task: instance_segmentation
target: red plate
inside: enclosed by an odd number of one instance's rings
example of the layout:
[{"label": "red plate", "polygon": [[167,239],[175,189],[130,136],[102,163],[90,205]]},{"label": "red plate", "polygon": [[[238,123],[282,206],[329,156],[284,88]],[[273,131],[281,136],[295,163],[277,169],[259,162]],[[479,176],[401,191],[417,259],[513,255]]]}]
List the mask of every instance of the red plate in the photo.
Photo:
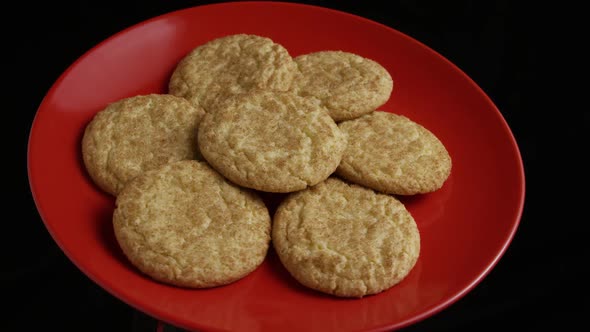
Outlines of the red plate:
[{"label": "red plate", "polygon": [[[342,12],[300,4],[257,2],[237,2],[196,7],[163,15],[126,29],[93,48],[72,65],[54,84],[39,107],[30,133],[28,167],[31,189],[39,212],[50,233],[67,256],[91,279],[124,302],[161,320],[186,329],[298,331],[374,331],[404,327],[437,313],[463,296],[485,277],[505,251],[518,227],[524,200],[524,175],[521,157],[511,130],[494,104],[478,86],[458,68],[429,48],[404,34],[378,23]],[[289,276],[272,250],[264,263],[249,276],[228,286],[205,290],[188,290],[157,283],[139,273],[126,261],[115,240],[111,222],[114,200],[97,189],[87,175],[81,159],[80,141],[85,126],[94,114],[112,101],[137,94],[166,92],[167,81],[177,62],[192,48],[214,38],[233,33],[251,33],[269,37],[287,48],[293,56],[314,51],[338,49],[356,53],[380,62],[392,73],[395,85],[390,101],[381,109],[405,115],[434,132],[447,147],[453,159],[453,173],[440,191],[403,200],[415,218],[421,232],[422,250],[416,266],[404,281],[383,293],[361,299],[338,299],[305,289]]]}]

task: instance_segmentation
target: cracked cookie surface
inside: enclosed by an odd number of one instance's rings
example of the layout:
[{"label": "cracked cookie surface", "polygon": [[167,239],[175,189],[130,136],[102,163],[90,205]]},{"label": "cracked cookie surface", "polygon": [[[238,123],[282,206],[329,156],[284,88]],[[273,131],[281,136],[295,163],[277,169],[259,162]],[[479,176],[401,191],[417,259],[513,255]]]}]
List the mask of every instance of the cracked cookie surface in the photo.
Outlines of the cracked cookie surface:
[{"label": "cracked cookie surface", "polygon": [[341,122],[338,127],[347,135],[348,144],[341,162],[337,169],[336,174],[350,181],[388,194],[409,195],[431,192],[440,189],[449,176],[452,168],[452,160],[443,143],[428,129],[404,116],[382,111],[377,111],[352,120]]},{"label": "cracked cookie surface", "polygon": [[344,297],[360,297],[381,292],[397,284],[407,276],[417,261],[420,251],[420,235],[414,219],[401,202],[391,196],[377,193],[370,189],[345,182],[332,177],[317,185],[299,192],[290,194],[279,206],[273,218],[272,243],[282,263],[292,276],[305,286],[326,293]]},{"label": "cracked cookie surface", "polygon": [[150,94],[130,97],[113,102],[97,113],[87,125],[82,140],[82,155],[85,166],[92,180],[104,191],[116,196],[126,183],[144,171],[156,168],[169,162],[199,158],[198,145],[196,141],[198,125],[205,112],[182,98],[165,94]]},{"label": "cracked cookie surface", "polygon": [[336,124],[316,99],[300,97],[288,92],[257,91],[238,95],[223,102],[212,112],[206,113],[199,127],[198,139],[201,152],[210,165],[230,180],[241,186],[268,192],[290,192],[300,190],[324,180],[334,172],[340,161],[346,145],[346,140]]},{"label": "cracked cookie surface", "polygon": [[204,162],[186,160],[168,164],[158,169],[149,171],[137,177],[128,184],[116,199],[116,208],[113,215],[113,225],[117,241],[130,262],[144,273],[161,282],[189,288],[207,288],[228,284],[244,277],[255,270],[264,261],[270,242],[270,218],[268,210],[260,198],[253,192],[236,186],[225,179]]},{"label": "cracked cookie surface", "polygon": [[376,61],[352,53],[340,51],[321,51],[298,56],[294,58],[300,72],[294,83],[294,91],[301,96],[312,96],[318,98],[327,109],[336,122],[353,119],[373,111],[387,102],[393,90],[393,80],[389,71]]},{"label": "cracked cookie surface", "polygon": [[169,81],[169,93],[183,97],[202,107],[207,111],[219,100],[235,94],[247,92],[253,89],[259,89],[283,91],[290,89],[293,78],[297,72],[297,67],[286,48],[267,37],[248,34],[236,34],[217,38],[195,48],[178,63]]}]

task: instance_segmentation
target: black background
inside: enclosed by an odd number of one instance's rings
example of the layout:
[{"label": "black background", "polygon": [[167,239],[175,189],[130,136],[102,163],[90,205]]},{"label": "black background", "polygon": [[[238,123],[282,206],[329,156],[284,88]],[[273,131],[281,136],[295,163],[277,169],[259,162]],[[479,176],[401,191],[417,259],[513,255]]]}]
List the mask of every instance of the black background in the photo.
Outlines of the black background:
[{"label": "black background", "polygon": [[[409,35],[439,52],[469,75],[491,98],[505,117],[519,145],[525,166],[526,184],[526,203],[519,228],[508,250],[494,269],[476,288],[446,310],[403,330],[408,331],[463,331],[520,328],[548,330],[556,329],[565,330],[583,323],[589,308],[586,266],[589,260],[586,242],[588,214],[578,213],[587,201],[587,164],[589,119],[587,102],[576,104],[572,99],[587,87],[582,69],[576,65],[576,52],[569,42],[572,31],[557,30],[566,23],[584,25],[572,17],[577,10],[569,7],[566,15],[557,4],[526,5],[515,1],[478,2],[416,1],[405,0],[386,2],[299,1],[345,11],[380,22]],[[45,330],[114,331],[154,331],[154,321],[121,302],[92,282],[69,261],[52,240],[37,213],[30,192],[26,170],[26,152],[30,127],[37,108],[53,83],[68,66],[89,49],[118,31],[152,17],[174,10],[217,1],[146,1],[42,2],[36,3],[22,2],[4,8],[2,57],[4,85],[2,99],[4,108],[3,143],[10,152],[4,156],[5,197],[2,237],[0,282],[3,305],[0,326],[29,330],[40,324]],[[586,40],[582,37],[572,44],[583,44]],[[563,87],[569,93],[560,95]]]}]

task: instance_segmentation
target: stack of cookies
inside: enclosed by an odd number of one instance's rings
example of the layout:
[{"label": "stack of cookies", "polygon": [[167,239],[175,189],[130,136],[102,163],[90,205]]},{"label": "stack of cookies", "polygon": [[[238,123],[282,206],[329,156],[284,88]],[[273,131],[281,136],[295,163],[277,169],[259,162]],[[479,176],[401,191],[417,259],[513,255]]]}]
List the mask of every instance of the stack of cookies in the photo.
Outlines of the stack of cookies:
[{"label": "stack of cookies", "polygon": [[[396,196],[422,194],[438,190],[450,175],[451,159],[442,142],[426,128],[404,116],[377,110],[390,99],[394,83],[389,72],[379,63],[356,54],[340,51],[320,51],[292,58],[286,48],[268,38],[256,35],[238,34],[217,38],[195,48],[179,62],[170,79],[168,93],[132,96],[112,103],[96,114],[87,126],[82,141],[83,160],[90,177],[99,188],[116,197],[113,224],[117,241],[131,263],[148,276],[163,283],[190,288],[206,288],[225,285],[245,277],[263,262],[272,243],[283,265],[295,279],[309,288],[342,297],[360,297],[381,292],[400,282],[414,267],[420,252],[420,235],[414,218]],[[262,193],[282,198],[273,217],[261,197]]]}]

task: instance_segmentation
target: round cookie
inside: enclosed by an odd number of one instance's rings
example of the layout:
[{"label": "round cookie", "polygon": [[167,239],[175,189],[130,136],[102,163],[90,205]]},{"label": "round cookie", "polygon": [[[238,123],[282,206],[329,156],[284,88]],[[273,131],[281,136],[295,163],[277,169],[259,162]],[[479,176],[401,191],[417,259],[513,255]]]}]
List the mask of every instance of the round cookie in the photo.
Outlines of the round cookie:
[{"label": "round cookie", "polygon": [[186,159],[194,159],[199,157],[196,131],[204,112],[201,108],[194,106],[183,98],[165,94],[149,94],[125,98],[112,103],[96,114],[86,127],[82,141],[82,155],[85,166],[92,180],[103,190],[116,196],[128,181],[147,170],[156,168],[166,163]]},{"label": "round cookie", "polygon": [[262,200],[251,191],[235,186],[220,175],[204,162],[186,160],[167,164],[155,170],[148,171],[132,180],[121,192],[117,198],[113,219],[113,225],[117,241],[130,262],[145,274],[163,283],[190,288],[206,288],[225,285],[238,280],[252,272],[263,262],[270,244],[270,216]]},{"label": "round cookie", "polygon": [[331,177],[318,185],[290,195],[280,204],[273,218],[272,243],[283,265],[295,279],[305,286],[326,293],[342,297],[360,297],[381,292],[397,284],[407,276],[414,266],[420,254],[420,235],[415,221],[402,203],[392,196],[377,193],[370,189],[360,186],[346,183],[339,179]]},{"label": "round cookie", "polygon": [[336,174],[350,181],[388,194],[409,195],[432,192],[440,188],[449,176],[451,171],[452,165],[451,157],[442,142],[431,132],[419,124],[403,116],[383,111],[377,111],[356,119],[340,123],[339,128],[347,135],[349,143],[340,164],[337,169]]},{"label": "round cookie", "polygon": [[288,90],[297,71],[296,65],[287,50],[281,45],[266,37],[247,34],[236,34],[214,39],[195,48],[178,63],[169,81],[169,93],[186,98],[192,102],[203,107],[207,112],[219,99],[223,99],[230,95],[246,92],[254,88],[281,91]]},{"label": "round cookie", "polygon": [[250,93],[237,95],[220,104],[216,110],[205,115],[199,127],[198,139],[201,152],[210,165],[230,180],[242,186],[263,191],[284,193],[300,190],[324,180],[334,172],[340,161],[346,146],[346,140],[336,124],[317,99],[300,97],[288,92],[273,92],[256,90]]},{"label": "round cookie", "polygon": [[380,63],[356,54],[340,51],[321,51],[298,56],[294,59],[301,73],[295,82],[294,89],[299,95],[317,97],[327,109],[336,122],[353,119],[373,111],[387,102],[390,97],[393,87],[393,81],[389,72]]}]

